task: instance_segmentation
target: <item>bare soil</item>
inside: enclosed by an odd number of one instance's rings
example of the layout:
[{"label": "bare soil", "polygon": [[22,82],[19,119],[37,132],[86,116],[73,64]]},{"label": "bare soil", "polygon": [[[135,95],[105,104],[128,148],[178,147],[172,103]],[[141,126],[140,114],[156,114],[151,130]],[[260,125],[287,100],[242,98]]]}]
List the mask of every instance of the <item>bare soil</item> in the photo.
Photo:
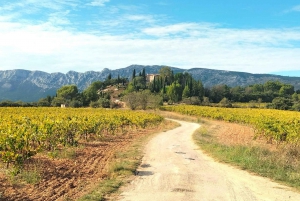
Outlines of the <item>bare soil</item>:
[{"label": "bare soil", "polygon": [[113,161],[116,152],[121,151],[132,144],[136,140],[145,135],[159,131],[167,128],[166,122],[160,126],[154,128],[150,128],[146,130],[133,130],[129,133],[125,135],[120,135],[112,136],[102,141],[95,142],[81,142],[79,146],[80,148],[75,149],[74,157],[65,159],[54,159],[42,154],[36,156],[29,160],[25,166],[25,169],[31,169],[36,167],[40,173],[41,179],[37,184],[33,185],[20,181],[12,181],[6,173],[5,175],[6,168],[0,168],[0,201],[28,201],[75,200],[80,197],[91,191],[95,185],[108,176],[108,166],[111,161]]}]

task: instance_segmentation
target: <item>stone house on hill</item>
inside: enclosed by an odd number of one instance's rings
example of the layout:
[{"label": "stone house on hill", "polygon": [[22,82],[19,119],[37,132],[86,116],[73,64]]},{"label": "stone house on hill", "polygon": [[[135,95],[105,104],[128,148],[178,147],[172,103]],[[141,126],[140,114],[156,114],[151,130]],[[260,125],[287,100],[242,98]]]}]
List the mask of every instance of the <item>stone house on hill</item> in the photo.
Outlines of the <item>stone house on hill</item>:
[{"label": "stone house on hill", "polygon": [[155,77],[158,77],[160,75],[158,74],[147,74],[146,78],[146,82],[149,83],[153,81]]}]

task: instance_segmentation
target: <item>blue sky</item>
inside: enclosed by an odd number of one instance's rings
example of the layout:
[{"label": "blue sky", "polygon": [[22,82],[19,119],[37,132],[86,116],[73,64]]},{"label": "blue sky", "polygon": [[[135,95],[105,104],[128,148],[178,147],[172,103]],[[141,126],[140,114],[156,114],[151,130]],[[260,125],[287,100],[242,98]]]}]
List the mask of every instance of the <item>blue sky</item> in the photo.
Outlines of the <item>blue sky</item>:
[{"label": "blue sky", "polygon": [[125,67],[132,64],[153,65],[164,65],[185,68],[201,67],[213,69],[239,71],[254,73],[273,73],[294,76],[300,76],[300,2],[291,0],[279,1],[266,0],[262,1],[254,0],[249,1],[231,0],[224,1],[220,0],[203,1],[199,0],[142,0],[35,0],[1,0],[0,5],[0,70],[18,69],[39,70],[49,72],[61,72],[65,73],[71,70],[82,72],[91,70],[100,71],[104,68],[115,69]]}]

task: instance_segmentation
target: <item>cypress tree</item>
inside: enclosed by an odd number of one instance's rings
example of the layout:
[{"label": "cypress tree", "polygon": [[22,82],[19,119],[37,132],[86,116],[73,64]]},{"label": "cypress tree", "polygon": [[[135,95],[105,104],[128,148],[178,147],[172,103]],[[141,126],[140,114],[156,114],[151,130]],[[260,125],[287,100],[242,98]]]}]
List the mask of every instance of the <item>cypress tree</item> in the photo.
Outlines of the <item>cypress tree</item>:
[{"label": "cypress tree", "polygon": [[136,73],[135,69],[134,68],[132,75],[132,80],[134,80]]},{"label": "cypress tree", "polygon": [[145,68],[143,68],[142,73],[143,79],[144,77],[144,81],[146,84],[146,75]]},{"label": "cypress tree", "polygon": [[112,76],[110,72],[107,78],[107,80],[111,80]]},{"label": "cypress tree", "polygon": [[156,81],[157,83],[156,78],[154,75],[153,84],[153,89],[156,93],[157,88],[157,84]]}]

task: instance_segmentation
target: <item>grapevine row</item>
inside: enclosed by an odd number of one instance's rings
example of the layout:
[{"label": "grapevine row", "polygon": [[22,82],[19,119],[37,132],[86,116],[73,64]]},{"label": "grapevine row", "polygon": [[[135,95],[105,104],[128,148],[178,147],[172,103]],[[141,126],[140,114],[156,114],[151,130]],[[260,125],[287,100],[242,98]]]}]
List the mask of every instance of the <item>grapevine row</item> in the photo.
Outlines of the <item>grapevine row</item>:
[{"label": "grapevine row", "polygon": [[16,167],[21,166],[25,160],[33,156],[39,152],[47,150],[51,151],[57,149],[58,146],[77,146],[78,140],[82,139],[86,140],[91,137],[101,138],[105,135],[119,133],[123,133],[132,128],[143,128],[160,123],[164,119],[160,116],[141,112],[120,110],[91,109],[55,108],[0,108],[0,159],[9,166],[12,162]]},{"label": "grapevine row", "polygon": [[219,108],[213,107],[195,106],[181,105],[179,106],[165,106],[161,108],[163,110],[177,112],[183,114],[209,118],[231,122],[241,123],[253,126],[255,129],[257,134],[265,136],[269,140],[274,140],[278,143],[284,141],[291,143],[295,145],[299,144],[300,140],[300,113],[293,111],[286,111],[266,109],[235,108]]}]

